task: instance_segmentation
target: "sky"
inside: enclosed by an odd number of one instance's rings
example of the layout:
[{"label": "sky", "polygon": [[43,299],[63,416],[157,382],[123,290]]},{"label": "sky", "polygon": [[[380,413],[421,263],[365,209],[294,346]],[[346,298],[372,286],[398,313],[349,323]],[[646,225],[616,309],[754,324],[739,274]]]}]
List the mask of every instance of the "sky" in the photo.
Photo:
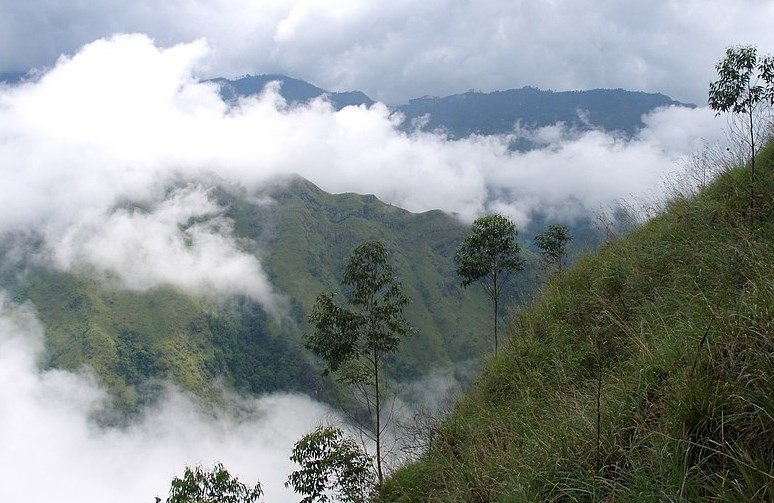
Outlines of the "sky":
[{"label": "sky", "polygon": [[[275,316],[282,316],[285,298],[270,282],[260,260],[262,243],[247,243],[234,236],[233,223],[213,195],[213,187],[224,185],[254,196],[255,204],[274,204],[260,194],[287,175],[300,174],[329,192],[373,193],[384,201],[416,212],[441,208],[465,222],[492,210],[506,213],[523,230],[537,210],[562,223],[608,209],[622,200],[658,202],[669,194],[664,185],[697,150],[724,143],[726,123],[706,107],[658,109],[644,118],[645,127],[631,139],[597,130],[580,133],[558,125],[508,135],[451,140],[439,133],[401,131],[401,117],[382,104],[334,109],[323,100],[288,107],[274,86],[231,107],[203,77],[280,71],[332,90],[358,89],[387,102],[401,102],[413,96],[528,86],[560,89],[616,87],[663,92],[681,100],[702,103],[714,64],[728,43],[751,42],[766,50],[774,45],[766,20],[774,18],[770,2],[740,2],[729,12],[728,2],[550,2],[428,0],[424,2],[291,1],[109,1],[77,2],[0,0],[0,72],[39,69],[33,81],[0,87],[0,237],[17,245],[4,259],[23,256],[40,266],[94,276],[112,287],[140,291],[166,286],[199,296],[247,295]],[[100,429],[90,420],[107,393],[86,368],[79,372],[39,368],[45,333],[32,304],[15,302],[0,290],[0,447],[0,470],[13,484],[0,484],[0,500],[48,501],[59,486],[58,501],[137,501],[160,493],[185,464],[223,462],[247,481],[262,480],[272,501],[295,501],[282,487],[293,440],[336,413],[305,396],[273,395],[246,400],[247,416],[212,415],[171,385],[165,399],[126,429]],[[527,135],[541,147],[526,153],[507,149],[516,134]],[[127,471],[136,475],[131,492],[115,493]]]},{"label": "sky", "polygon": [[588,1],[566,0],[393,0],[387,3],[362,0],[156,0],[94,0],[89,2],[65,0],[1,0],[0,9],[0,73],[52,66],[60,54],[74,54],[83,44],[118,33],[145,33],[163,46],[205,38],[214,51],[198,71],[208,77],[279,72],[311,82],[329,90],[361,90],[376,99],[395,105],[423,95],[446,95],[474,89],[488,91],[529,85],[557,90],[601,88],[622,88],[664,93],[678,100],[703,104],[715,64],[730,44],[754,44],[763,52],[774,52],[774,34],[769,25],[774,16],[774,0],[600,0]]}]

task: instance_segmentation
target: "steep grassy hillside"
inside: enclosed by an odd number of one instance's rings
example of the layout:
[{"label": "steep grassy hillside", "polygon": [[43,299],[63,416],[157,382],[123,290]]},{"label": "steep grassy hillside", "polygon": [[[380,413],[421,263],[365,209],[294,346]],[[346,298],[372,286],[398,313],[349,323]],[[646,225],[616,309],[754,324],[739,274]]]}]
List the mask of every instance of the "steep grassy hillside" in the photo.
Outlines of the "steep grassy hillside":
[{"label": "steep grassy hillside", "polygon": [[[725,173],[697,197],[672,201],[668,211],[622,240],[603,246],[599,254],[582,260],[574,269],[548,283],[541,299],[513,320],[514,329],[506,349],[487,364],[474,390],[456,405],[450,416],[430,435],[430,449],[419,461],[397,470],[383,488],[384,501],[488,502],[493,501],[768,501],[774,500],[774,217],[774,148],[770,147],[760,154],[757,185],[757,215],[751,222],[746,213],[749,170],[740,169]],[[597,395],[600,403],[600,440],[597,444]]]},{"label": "steep grassy hillside", "polygon": [[306,318],[318,294],[328,290],[339,291],[345,263],[354,247],[365,239],[383,239],[406,291],[412,300],[406,314],[417,333],[404,342],[386,370],[395,379],[405,381],[418,378],[432,369],[478,358],[490,350],[488,304],[481,289],[460,290],[451,255],[467,230],[466,225],[439,211],[415,214],[382,203],[373,196],[330,195],[299,177],[280,183],[264,194],[239,194],[220,189],[216,195],[233,221],[236,234],[259,255],[276,288],[290,299],[290,315],[278,321],[244,298],[216,301],[195,298],[169,288],[140,293],[110,288],[84,274],[55,272],[33,267],[24,275],[0,273],[0,285],[12,291],[18,301],[30,300],[36,307],[48,333],[47,366],[75,369],[87,364],[116,393],[122,405],[131,407],[141,403],[157,389],[161,377],[202,396],[211,396],[219,385],[250,393],[284,390],[295,390],[331,399],[331,383],[322,379],[317,360],[303,346],[303,335],[308,329]]}]

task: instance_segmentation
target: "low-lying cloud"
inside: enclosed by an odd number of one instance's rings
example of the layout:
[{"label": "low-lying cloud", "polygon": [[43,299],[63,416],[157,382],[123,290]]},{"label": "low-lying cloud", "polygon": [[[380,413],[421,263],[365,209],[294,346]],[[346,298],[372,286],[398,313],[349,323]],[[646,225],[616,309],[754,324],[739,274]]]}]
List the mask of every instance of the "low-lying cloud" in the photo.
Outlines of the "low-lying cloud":
[{"label": "low-lying cloud", "polygon": [[42,258],[43,263],[65,271],[81,268],[120,288],[142,291],[161,286],[171,286],[196,295],[223,297],[241,294],[261,302],[268,311],[278,314],[283,302],[281,296],[275,293],[257,258],[239,248],[233,237],[233,226],[230,220],[222,216],[222,210],[201,186],[191,185],[172,191],[162,202],[153,202],[151,210],[129,209],[116,209],[108,213],[90,212],[63,229],[45,227],[47,247]]},{"label": "low-lying cloud", "polygon": [[265,502],[296,502],[299,498],[283,486],[288,474],[296,468],[289,458],[294,441],[323,421],[340,422],[339,418],[327,407],[304,396],[276,394],[256,399],[240,399],[238,415],[228,411],[206,412],[191,398],[171,388],[155,407],[147,409],[139,420],[124,428],[101,428],[92,421],[92,416],[104,406],[107,394],[86,371],[79,374],[61,370],[38,370],[37,361],[42,353],[44,333],[32,306],[11,304],[0,292],[0,443],[2,447],[0,500],[29,502],[74,501],[129,503],[152,501],[154,496],[166,497],[172,476],[182,476],[184,466],[198,464],[209,466],[219,461],[244,482],[252,484],[259,479],[266,493]]},{"label": "low-lying cloud", "polygon": [[468,219],[491,209],[505,210],[522,223],[537,209],[565,218],[624,196],[641,194],[674,167],[675,160],[696,148],[702,139],[712,141],[721,135],[721,125],[708,109],[665,109],[646,117],[647,126],[633,141],[598,131],[568,135],[560,126],[547,129],[543,136],[552,140],[545,148],[525,153],[509,151],[510,137],[472,137],[452,142],[440,134],[399,132],[396,127],[400,119],[383,106],[348,107],[338,112],[319,99],[306,106],[288,107],[271,88],[258,98],[243,100],[233,109],[221,101],[213,84],[201,83],[194,77],[208,48],[203,41],[161,49],[144,35],[122,35],[89,44],[72,57],[64,58],[38,81],[0,90],[0,140],[1,167],[0,210],[4,216],[0,231],[45,227],[68,230],[94,212],[110,212],[121,202],[163,197],[170,181],[210,173],[253,190],[279,174],[299,173],[329,191],[373,193],[388,202],[416,211],[440,208]]}]

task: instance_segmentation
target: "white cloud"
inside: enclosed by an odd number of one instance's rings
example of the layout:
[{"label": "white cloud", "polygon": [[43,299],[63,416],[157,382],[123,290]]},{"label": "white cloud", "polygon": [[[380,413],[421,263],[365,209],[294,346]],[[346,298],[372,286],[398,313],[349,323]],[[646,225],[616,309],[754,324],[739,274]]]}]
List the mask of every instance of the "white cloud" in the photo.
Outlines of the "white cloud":
[{"label": "white cloud", "polygon": [[768,22],[774,15],[774,1],[743,0],[732,4],[722,0],[696,2],[599,0],[583,2],[572,1],[490,0],[471,2],[455,0],[371,2],[364,0],[170,0],[166,2],[98,0],[86,4],[51,0],[0,3],[0,36],[5,50],[0,57],[0,72],[50,64],[62,53],[73,53],[84,43],[119,32],[147,32],[163,46],[207,37],[215,51],[201,72],[210,75],[286,72],[332,90],[360,89],[379,99],[398,103],[424,94],[445,95],[473,88],[488,90],[534,85],[554,89],[617,87],[666,93],[683,100],[704,103],[715,64],[728,44],[753,43],[765,51],[774,50],[774,36]]},{"label": "white cloud", "polygon": [[171,388],[158,405],[145,411],[141,419],[124,428],[96,426],[91,417],[104,405],[106,394],[87,373],[77,374],[60,370],[39,370],[36,364],[42,350],[43,330],[31,306],[12,304],[0,293],[0,443],[3,447],[0,466],[4,481],[0,486],[0,500],[35,502],[63,501],[124,502],[151,501],[155,495],[165,498],[173,475],[181,476],[185,465],[222,463],[245,483],[261,482],[266,493],[265,501],[294,502],[299,498],[283,487],[287,475],[296,468],[288,459],[294,442],[322,421],[341,421],[329,408],[306,397],[280,394],[239,401],[239,414],[227,411],[207,412],[189,397]]},{"label": "white cloud", "polygon": [[[474,137],[453,141],[432,133],[402,133],[395,128],[399,120],[383,106],[348,107],[337,113],[323,100],[301,107],[288,107],[273,89],[230,110],[219,98],[215,86],[200,83],[193,77],[208,49],[204,41],[161,49],[144,35],[124,35],[89,44],[71,58],[64,58],[37,82],[0,90],[0,215],[0,232],[33,230],[43,236],[52,262],[65,269],[84,265],[114,276],[131,289],[169,283],[199,293],[203,291],[248,293],[270,305],[272,294],[257,260],[232,239],[230,225],[201,191],[166,193],[172,182],[218,178],[256,191],[276,176],[298,173],[331,192],[373,193],[388,202],[416,212],[439,208],[469,219],[487,210],[505,211],[524,225],[534,210],[541,210],[556,218],[569,219],[624,197],[648,193],[667,172],[673,171],[677,158],[692,151],[701,137],[711,142],[721,136],[720,124],[707,109],[668,109],[655,112],[645,119],[647,126],[636,139],[626,140],[597,131],[569,134],[556,125],[534,133],[548,143],[545,148],[524,153],[508,151],[509,137]],[[143,212],[120,209],[127,201],[144,203],[151,211]],[[205,214],[206,220],[181,231],[180,223]]]},{"label": "white cloud", "polygon": [[106,213],[88,213],[68,227],[62,228],[45,227],[48,248],[43,260],[62,270],[70,270],[85,266],[90,267],[107,282],[114,282],[120,287],[141,291],[160,286],[172,286],[202,296],[223,296],[242,294],[262,303],[266,309],[278,315],[284,300],[276,294],[256,257],[239,248],[232,237],[232,222],[220,215],[221,210],[200,186],[195,185],[175,190],[163,201],[157,204],[148,212],[137,209],[119,209]]}]

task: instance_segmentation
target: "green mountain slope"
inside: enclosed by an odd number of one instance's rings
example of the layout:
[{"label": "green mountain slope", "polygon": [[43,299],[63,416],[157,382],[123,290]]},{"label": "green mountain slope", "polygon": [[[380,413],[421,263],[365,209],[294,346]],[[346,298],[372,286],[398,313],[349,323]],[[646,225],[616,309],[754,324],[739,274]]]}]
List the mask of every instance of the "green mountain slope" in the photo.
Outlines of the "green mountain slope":
[{"label": "green mountain slope", "polygon": [[[429,436],[431,448],[421,459],[396,471],[383,489],[384,501],[488,502],[493,501],[771,501],[774,496],[774,198],[774,148],[770,145],[759,157],[756,219],[747,216],[749,170],[739,169],[724,174],[697,197],[672,201],[667,212],[618,242],[608,244],[561,277],[549,281],[541,298],[513,320],[514,329],[506,349],[488,363],[475,387]],[[597,385],[600,389],[600,440],[597,456]]]},{"label": "green mountain slope", "polygon": [[[317,360],[303,346],[303,333],[308,330],[306,318],[318,294],[328,290],[339,291],[344,265],[352,249],[365,239],[383,239],[406,291],[412,300],[406,314],[417,334],[405,340],[386,370],[395,379],[405,381],[420,377],[432,369],[476,359],[490,350],[488,304],[482,291],[476,288],[460,290],[451,255],[466,231],[466,225],[439,211],[416,214],[382,203],[373,196],[327,194],[309,182],[298,178],[279,183],[263,194],[247,194],[219,189],[214,193],[233,220],[235,233],[256,250],[277,290],[289,298],[289,313],[279,321],[245,299],[213,301],[192,297],[171,289],[156,289],[143,293],[113,289],[81,273],[54,272],[31,266],[24,275],[4,274],[0,281],[20,301],[31,300],[45,326],[48,339],[46,366],[76,369],[88,364],[118,397],[121,406],[132,408],[152,396],[163,378],[201,396],[212,398],[220,385],[250,393],[293,389],[331,400],[332,384],[321,378]],[[274,201],[267,204],[265,195]]]},{"label": "green mountain slope", "polygon": [[[306,180],[295,178],[288,185],[272,190],[272,196],[278,203],[271,211],[271,215],[245,235],[259,241],[262,235],[274,235],[266,240],[271,251],[266,260],[266,267],[278,288],[292,297],[299,326],[305,327],[305,318],[320,291],[331,290],[339,292],[345,264],[354,246],[367,239],[381,239],[391,252],[394,266],[411,301],[406,310],[407,316],[418,335],[404,339],[393,371],[403,378],[417,377],[427,368],[478,357],[492,347],[486,333],[489,322],[486,299],[481,289],[461,290],[454,270],[453,253],[467,231],[467,227],[443,212],[433,211],[417,214],[383,203],[371,195],[344,194],[336,195],[327,194]],[[237,215],[236,221],[245,220]]]}]

